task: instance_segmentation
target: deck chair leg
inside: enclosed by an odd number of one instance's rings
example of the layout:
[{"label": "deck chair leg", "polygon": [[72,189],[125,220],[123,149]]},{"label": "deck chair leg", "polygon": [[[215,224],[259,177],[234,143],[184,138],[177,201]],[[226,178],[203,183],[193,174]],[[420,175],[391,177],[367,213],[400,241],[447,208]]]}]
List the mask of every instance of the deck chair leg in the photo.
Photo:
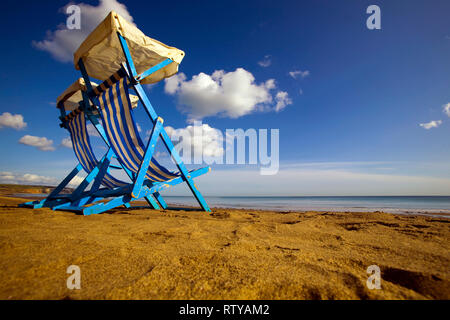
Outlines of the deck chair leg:
[{"label": "deck chair leg", "polygon": [[130,202],[132,200],[131,196],[127,195],[117,198],[113,199],[108,202],[104,203],[101,203],[87,207],[82,210],[83,215],[85,215],[98,214],[125,204]]},{"label": "deck chair leg", "polygon": [[131,194],[133,198],[141,198],[140,194],[145,177],[152,158],[153,154],[159,134],[162,128],[162,124],[163,122],[162,118],[158,117],[155,122],[146,148],[144,156],[141,162],[140,167],[138,172],[134,183],[132,192]]},{"label": "deck chair leg", "polygon": [[100,162],[102,162],[100,166],[99,171],[90,190],[92,191],[90,192],[95,192],[99,189],[104,177],[108,170],[111,161],[110,161],[113,154],[113,152],[111,148],[109,148],[109,149],[103,160]]},{"label": "deck chair leg", "polygon": [[[97,164],[98,170],[99,168],[97,175],[96,175],[92,186],[89,192],[94,195],[99,189],[101,185],[106,173],[108,173],[110,164],[111,163],[111,159],[114,154],[112,149],[110,148],[109,147],[108,151],[101,161]],[[78,199],[77,201],[72,203],[72,206],[80,206],[91,203],[96,201],[96,197],[94,196],[90,196],[92,197],[86,197]]]},{"label": "deck chair leg", "polygon": [[81,163],[80,165],[79,163],[71,172],[49,195],[50,198],[55,196],[65,188],[68,184],[82,169]]},{"label": "deck chair leg", "polygon": [[72,201],[76,200],[82,193],[86,188],[92,181],[98,173],[99,171],[98,165],[90,172],[75,190],[72,195],[71,198]]},{"label": "deck chair leg", "polygon": [[54,197],[58,195],[68,184],[82,169],[82,168],[81,164],[78,164],[63,180],[45,199],[38,201],[33,201],[21,204],[20,206],[33,206],[34,209],[41,208],[47,204],[45,203],[52,201]]},{"label": "deck chair leg", "polygon": [[[105,162],[107,162],[109,166],[109,160],[112,155],[112,153],[111,149],[110,149],[107,154],[103,157],[93,169],[85,178],[76,189],[73,193],[71,197],[71,201],[75,201],[80,198],[81,195],[88,185],[93,181],[94,181],[94,183],[93,187],[97,187],[96,186],[97,183],[99,187],[107,168],[104,167]],[[103,171],[102,173],[102,169],[106,169]],[[95,191],[97,190],[92,190]]]},{"label": "deck chair leg", "polygon": [[[105,164],[102,160],[99,164],[100,167],[98,171],[92,186],[89,192],[89,193],[94,194],[99,188],[101,182],[107,170],[105,170]],[[82,206],[96,201],[96,197],[94,196],[82,197],[82,194],[79,194],[79,195],[73,198],[71,204],[73,206]],[[109,162],[104,159],[108,164],[106,164],[106,169],[108,166]],[[98,185],[95,184],[98,183]],[[90,183],[89,181],[88,184]]]},{"label": "deck chair leg", "polygon": [[159,192],[155,192],[153,195],[155,199],[156,199],[159,204],[163,209],[167,209],[168,206],[167,205],[165,201]]},{"label": "deck chair leg", "polygon": [[155,210],[159,210],[160,208],[157,202],[150,196],[146,196],[144,197],[148,204],[154,208]]},{"label": "deck chair leg", "polygon": [[194,195],[197,201],[204,211],[211,212],[211,210],[206,202],[204,198],[196,186],[177,151],[176,150],[166,131],[163,128],[160,133],[163,141],[181,173],[183,178],[186,182],[191,191]]},{"label": "deck chair leg", "polygon": [[[187,183],[190,189],[194,195],[197,201],[204,211],[211,212],[211,210],[203,197],[196,186],[192,179],[189,177],[189,173],[181,159],[178,153],[175,149],[172,142],[163,127],[160,131],[160,135],[166,147],[173,158],[184,179]],[[133,87],[148,114],[155,122],[158,118],[140,83],[138,83],[133,85]]]},{"label": "deck chair leg", "polygon": [[211,210],[208,205],[206,201],[198,189],[194,182],[191,178],[187,178],[186,181],[188,185],[188,186],[194,195],[197,201],[204,211],[209,212],[211,212]]}]

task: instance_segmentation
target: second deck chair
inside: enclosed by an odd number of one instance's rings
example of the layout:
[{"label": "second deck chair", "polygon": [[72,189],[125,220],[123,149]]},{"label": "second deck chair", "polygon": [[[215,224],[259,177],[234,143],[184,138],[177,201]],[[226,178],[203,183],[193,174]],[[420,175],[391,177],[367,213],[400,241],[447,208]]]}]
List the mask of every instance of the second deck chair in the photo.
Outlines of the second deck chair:
[{"label": "second deck chair", "polygon": [[[89,194],[99,190],[101,185],[109,189],[126,186],[128,183],[118,180],[109,173],[109,167],[118,168],[115,166],[110,165],[113,156],[113,152],[109,150],[102,159],[98,161],[92,149],[86,126],[85,113],[79,110],[75,110],[67,116],[62,124],[69,131],[73,150],[79,163],[65,179],[44,200],[25,203],[34,208],[46,207],[55,208],[69,202],[73,203],[75,202],[80,203],[85,202]],[[84,169],[87,175],[75,190],[70,194],[60,194],[61,192],[79,172]],[[92,181],[95,181],[88,193],[84,191]]]},{"label": "second deck chair", "polygon": [[[93,193],[99,191],[101,185],[111,190],[117,188],[122,187],[128,184],[117,179],[109,173],[109,168],[120,169],[122,168],[110,164],[111,160],[114,155],[110,149],[99,162],[96,158],[91,145],[89,135],[87,130],[85,112],[82,110],[89,110],[83,106],[82,94],[85,89],[84,79],[80,78],[70,86],[64,92],[57,100],[57,105],[61,112],[62,127],[66,128],[69,132],[73,150],[79,163],[65,179],[43,200],[27,202],[21,206],[37,208],[46,207],[55,209],[74,204],[81,205],[89,202]],[[61,192],[83,168],[87,175],[72,194],[61,194]],[[146,199],[153,208],[158,209],[158,204],[152,199]],[[136,107],[138,98],[135,96],[131,95],[132,107]],[[93,181],[95,181],[89,191],[85,191],[86,187]],[[166,206],[162,199],[158,199],[163,207]],[[67,111],[71,111],[69,115],[65,115]]]}]

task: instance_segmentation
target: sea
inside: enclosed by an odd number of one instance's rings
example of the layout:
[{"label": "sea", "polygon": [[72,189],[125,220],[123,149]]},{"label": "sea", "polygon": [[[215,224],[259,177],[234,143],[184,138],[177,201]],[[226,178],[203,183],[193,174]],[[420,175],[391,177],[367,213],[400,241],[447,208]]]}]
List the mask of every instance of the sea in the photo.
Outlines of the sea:
[{"label": "sea", "polygon": [[[341,212],[374,212],[379,211],[398,214],[427,215],[441,217],[450,218],[450,196],[206,196],[205,198],[210,207],[226,208],[255,209],[275,211],[318,211]],[[179,207],[199,206],[193,196],[175,196],[163,195],[168,204]],[[27,197],[45,197],[45,194],[17,194],[17,196]]]},{"label": "sea", "polygon": [[[378,211],[401,214],[429,214],[446,217],[450,218],[450,196],[282,196],[219,196],[207,196],[206,200],[211,207],[230,208],[256,209],[278,211],[324,211],[373,212]],[[196,202],[193,197],[183,196],[164,196],[167,203],[182,206],[197,206]]]}]

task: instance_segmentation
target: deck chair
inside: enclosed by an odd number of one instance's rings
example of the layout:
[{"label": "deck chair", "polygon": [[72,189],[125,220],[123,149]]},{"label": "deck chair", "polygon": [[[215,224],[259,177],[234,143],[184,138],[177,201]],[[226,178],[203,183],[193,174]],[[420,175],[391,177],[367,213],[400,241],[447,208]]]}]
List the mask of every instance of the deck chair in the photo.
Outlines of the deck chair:
[{"label": "deck chair", "polygon": [[[66,207],[72,210],[78,210],[86,215],[103,212],[121,205],[128,205],[132,201],[138,200],[175,185],[186,182],[203,211],[211,211],[205,200],[192,179],[211,171],[209,167],[188,171],[163,126],[163,119],[159,117],[144,92],[142,84],[155,83],[178,72],[179,64],[185,55],[183,51],[163,44],[146,36],[138,29],[116,13],[112,11],[85,40],[74,54],[75,67],[80,70],[86,85],[86,95],[100,116],[103,130],[110,145],[119,162],[131,175],[132,183],[113,192],[98,192],[93,195],[96,201],[111,198],[106,201],[92,202],[88,205]],[[145,146],[137,130],[128,89],[133,89],[153,124],[150,138]],[[153,157],[157,139],[161,139],[178,168],[178,172],[171,172],[157,162]],[[104,81],[96,87],[91,85],[90,76]]]},{"label": "deck chair", "polygon": [[[109,150],[102,159],[98,161],[92,149],[88,133],[87,134],[85,115],[82,111],[76,110],[69,114],[63,124],[69,131],[73,149],[79,163],[59,185],[43,200],[25,203],[24,206],[31,206],[35,208],[47,207],[55,209],[67,203],[86,203],[88,194],[99,190],[100,186],[102,185],[109,189],[125,186],[127,183],[117,179],[109,173],[109,167],[118,168],[115,166],[110,165],[113,156],[113,152]],[[61,192],[79,172],[84,169],[87,175],[75,190],[70,194],[60,194]],[[89,193],[84,191],[92,181],[94,181]]]},{"label": "deck chair", "polygon": [[[61,112],[61,127],[65,128],[69,131],[73,149],[79,163],[59,185],[43,200],[24,203],[22,206],[35,208],[48,207],[54,209],[62,208],[68,205],[76,205],[86,204],[93,199],[91,196],[94,192],[101,191],[100,186],[104,186],[108,189],[113,189],[122,187],[128,184],[117,179],[109,173],[109,169],[122,169],[121,167],[115,166],[110,163],[114,155],[110,148],[101,161],[97,161],[91,145],[89,136],[87,131],[85,111],[90,111],[83,104],[82,96],[82,92],[85,88],[84,80],[80,78],[69,87],[57,100],[57,105]],[[70,194],[61,194],[61,192],[82,169],[88,174],[75,190]],[[132,95],[130,97],[132,107],[136,107],[138,98]],[[148,202],[155,208],[160,208],[153,199]],[[89,191],[85,191],[86,187],[93,181],[95,181]],[[66,116],[67,110],[71,112]]]}]

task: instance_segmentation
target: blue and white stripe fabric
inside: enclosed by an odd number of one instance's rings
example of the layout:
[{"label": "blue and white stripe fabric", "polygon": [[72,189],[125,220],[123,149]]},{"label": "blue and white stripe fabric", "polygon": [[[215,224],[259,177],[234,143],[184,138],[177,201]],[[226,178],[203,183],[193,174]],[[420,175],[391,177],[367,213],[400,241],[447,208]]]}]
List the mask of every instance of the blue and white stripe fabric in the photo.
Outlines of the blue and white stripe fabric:
[{"label": "blue and white stripe fabric", "polygon": [[[122,164],[130,171],[137,173],[145,153],[146,148],[143,143],[139,135],[132,113],[128,89],[127,77],[121,79],[113,84],[98,96],[98,101],[100,106],[102,123],[109,141],[113,150]],[[146,174],[146,179],[155,182],[160,182],[170,180],[179,176],[178,174],[171,172],[159,164],[153,157]]]},{"label": "blue and white stripe fabric", "polygon": [[[89,173],[99,164],[93,152],[88,134],[87,135],[86,122],[84,112],[79,112],[78,114],[74,113],[67,122],[67,127],[69,130],[71,137],[74,152],[78,160],[86,172]],[[102,185],[110,189],[127,185],[127,183],[119,180],[115,178],[107,172],[102,181]]]}]

